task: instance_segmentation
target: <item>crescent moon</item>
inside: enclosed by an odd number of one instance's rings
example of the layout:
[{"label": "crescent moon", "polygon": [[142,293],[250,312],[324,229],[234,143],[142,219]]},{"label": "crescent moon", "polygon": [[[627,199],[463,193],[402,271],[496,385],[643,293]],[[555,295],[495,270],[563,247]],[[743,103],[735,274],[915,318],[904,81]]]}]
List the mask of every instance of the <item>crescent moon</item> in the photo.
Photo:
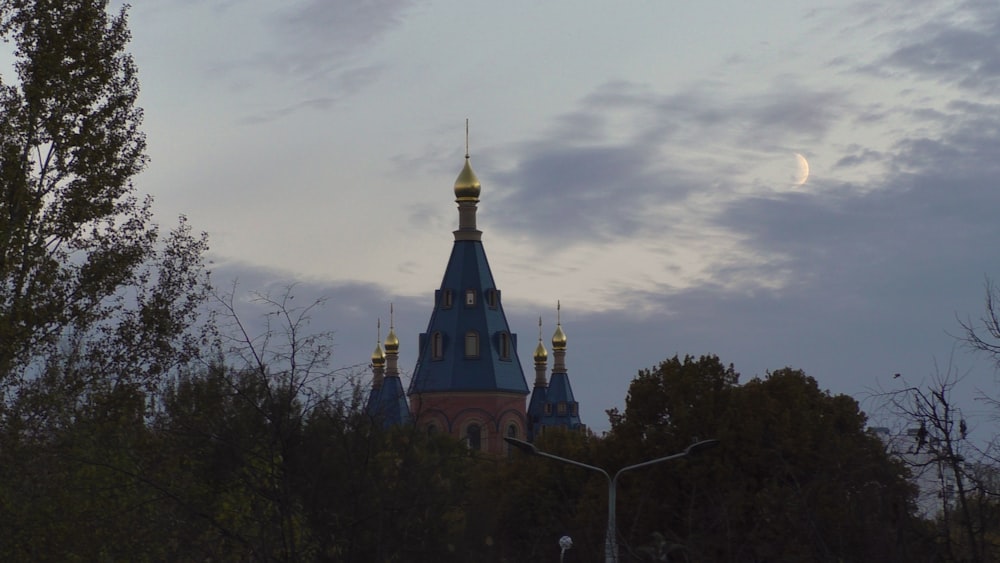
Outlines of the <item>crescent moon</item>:
[{"label": "crescent moon", "polygon": [[801,153],[794,153],[797,161],[797,169],[794,180],[794,186],[802,186],[808,180],[810,169],[807,159]]}]

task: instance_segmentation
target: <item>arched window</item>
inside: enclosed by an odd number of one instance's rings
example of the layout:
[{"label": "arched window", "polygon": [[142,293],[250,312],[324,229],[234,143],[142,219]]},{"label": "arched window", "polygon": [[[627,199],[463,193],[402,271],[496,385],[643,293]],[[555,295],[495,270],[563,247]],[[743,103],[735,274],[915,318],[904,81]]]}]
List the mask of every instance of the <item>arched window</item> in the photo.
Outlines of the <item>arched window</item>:
[{"label": "arched window", "polygon": [[431,345],[432,349],[432,360],[441,360],[443,357],[443,338],[441,332],[433,332]]},{"label": "arched window", "polygon": [[[510,423],[507,428],[507,437],[518,439],[518,429],[516,424]],[[507,452],[509,458],[513,455],[513,447],[511,444],[507,444]]]},{"label": "arched window", "polygon": [[474,331],[468,331],[465,336],[465,358],[477,358],[479,355],[479,339],[478,334]]},{"label": "arched window", "polygon": [[509,333],[505,332],[501,332],[499,336],[499,354],[501,360],[509,360],[511,356],[511,338]]},{"label": "arched window", "polygon": [[470,424],[466,430],[466,438],[467,444],[470,449],[478,451],[481,450],[482,444],[481,427],[477,424]]},{"label": "arched window", "polygon": [[427,425],[427,432],[428,436],[434,436],[437,432],[438,430],[436,425],[432,423]]}]

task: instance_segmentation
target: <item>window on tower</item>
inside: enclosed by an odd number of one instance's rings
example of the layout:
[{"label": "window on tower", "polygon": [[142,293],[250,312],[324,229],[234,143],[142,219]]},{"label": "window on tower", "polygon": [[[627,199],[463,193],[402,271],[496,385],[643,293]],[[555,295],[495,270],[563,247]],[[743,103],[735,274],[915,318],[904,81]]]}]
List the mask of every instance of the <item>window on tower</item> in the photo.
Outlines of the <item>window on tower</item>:
[{"label": "window on tower", "polygon": [[501,360],[510,360],[511,354],[511,338],[509,333],[505,332],[501,332],[499,336],[499,354]]},{"label": "window on tower", "polygon": [[442,291],[441,304],[442,308],[447,309],[453,307],[453,293],[451,289],[446,289]]},{"label": "window on tower", "polygon": [[474,306],[476,302],[476,291],[473,289],[468,289],[465,293],[465,306]]},{"label": "window on tower", "polygon": [[443,338],[441,333],[442,332],[438,331],[433,333],[431,340],[431,352],[432,360],[441,360],[443,357]]},{"label": "window on tower", "polygon": [[566,415],[567,413],[567,403],[565,402],[559,402],[557,406],[557,414],[560,415]]},{"label": "window on tower", "polygon": [[498,303],[498,293],[496,289],[492,288],[487,290],[486,295],[487,303],[489,307],[495,309]]},{"label": "window on tower", "polygon": [[479,339],[478,334],[474,331],[468,331],[465,336],[465,358],[477,358],[479,355]]}]

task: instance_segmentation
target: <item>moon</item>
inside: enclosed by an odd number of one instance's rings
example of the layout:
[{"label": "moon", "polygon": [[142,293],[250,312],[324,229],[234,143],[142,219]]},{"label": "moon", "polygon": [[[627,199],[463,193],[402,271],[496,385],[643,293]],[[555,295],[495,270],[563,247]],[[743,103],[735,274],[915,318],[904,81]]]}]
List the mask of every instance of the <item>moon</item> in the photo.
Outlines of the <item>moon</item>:
[{"label": "moon", "polygon": [[794,179],[794,186],[802,186],[808,179],[810,171],[809,164],[806,158],[801,153],[794,153],[797,161],[797,170]]}]

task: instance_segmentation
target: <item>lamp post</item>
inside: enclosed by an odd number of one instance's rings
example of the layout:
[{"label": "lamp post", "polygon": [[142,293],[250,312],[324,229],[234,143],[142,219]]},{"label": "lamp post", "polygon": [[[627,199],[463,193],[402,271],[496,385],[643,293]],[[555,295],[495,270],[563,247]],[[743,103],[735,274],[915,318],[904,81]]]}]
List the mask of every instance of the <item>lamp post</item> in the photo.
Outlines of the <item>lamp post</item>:
[{"label": "lamp post", "polygon": [[682,458],[718,445],[719,441],[714,439],[704,440],[691,444],[682,451],[674,454],[623,467],[615,473],[613,477],[604,469],[542,451],[537,448],[534,444],[506,436],[505,441],[528,454],[547,458],[601,473],[606,479],[608,483],[608,520],[605,544],[605,563],[617,563],[618,557],[618,550],[616,534],[616,496],[617,482],[622,473],[632,470],[676,459]]}]

